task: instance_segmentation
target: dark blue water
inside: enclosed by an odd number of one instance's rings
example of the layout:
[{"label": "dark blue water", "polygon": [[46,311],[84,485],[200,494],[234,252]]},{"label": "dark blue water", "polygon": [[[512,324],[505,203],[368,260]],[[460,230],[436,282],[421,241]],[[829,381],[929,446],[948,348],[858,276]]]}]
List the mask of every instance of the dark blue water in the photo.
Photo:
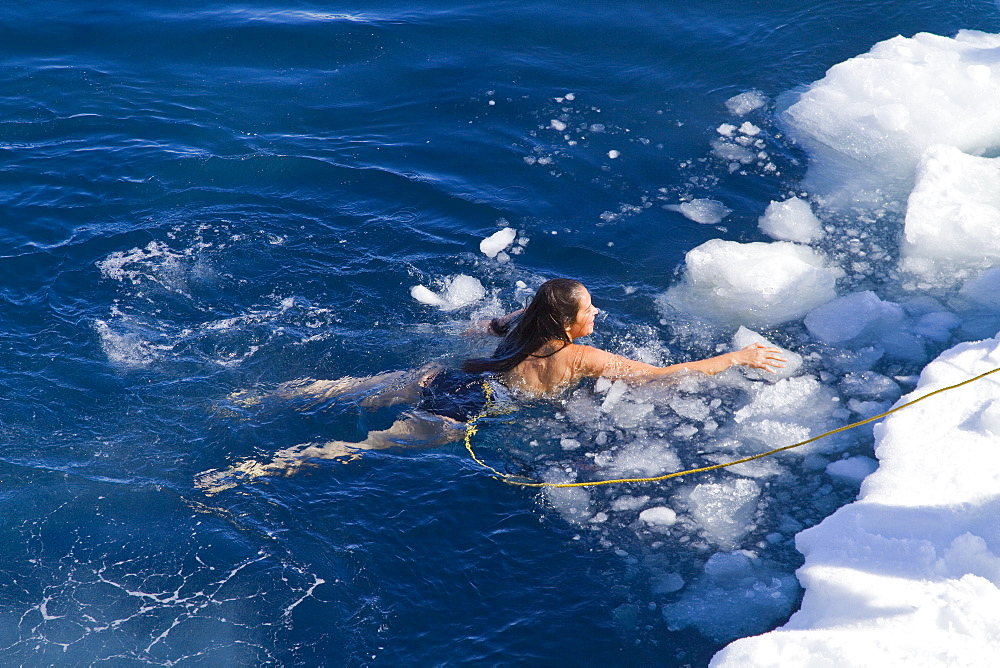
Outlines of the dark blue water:
[{"label": "dark blue water", "polygon": [[[356,437],[394,417],[346,405],[301,412],[276,406],[238,409],[224,401],[235,390],[263,391],[294,378],[359,376],[467,355],[476,345],[455,336],[475,309],[445,313],[411,300],[408,288],[463,273],[480,279],[494,308],[518,306],[517,284],[565,274],[584,281],[608,316],[594,342],[620,352],[633,350],[659,326],[652,298],[670,284],[686,251],[710,238],[757,240],[756,220],[771,199],[782,198],[804,173],[804,156],[777,141],[768,150],[776,169],[733,173],[709,153],[715,127],[732,120],[722,103],[751,88],[772,97],[820,78],[827,68],[897,34],[1000,28],[997,5],[983,1],[674,2],[302,3],[61,2],[6,2],[0,14],[0,369],[0,495],[0,652],[10,665],[452,665],[704,665],[724,642],[666,628],[647,585],[611,542],[587,538],[532,491],[501,485],[472,464],[460,447],[375,454],[205,496],[192,484],[196,473],[312,440]],[[714,197],[735,211],[721,226],[698,225],[660,207],[684,195]],[[509,264],[496,264],[478,253],[478,241],[506,224],[531,241]],[[500,424],[490,438],[530,438]],[[534,419],[552,421],[559,407],[539,407]],[[754,121],[776,135],[765,110]],[[678,359],[705,351],[673,347]]]}]

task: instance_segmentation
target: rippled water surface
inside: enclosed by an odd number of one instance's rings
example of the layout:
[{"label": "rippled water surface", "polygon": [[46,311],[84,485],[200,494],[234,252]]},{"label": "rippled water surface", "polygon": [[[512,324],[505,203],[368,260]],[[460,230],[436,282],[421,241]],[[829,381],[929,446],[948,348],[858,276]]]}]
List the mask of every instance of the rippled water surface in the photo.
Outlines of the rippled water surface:
[{"label": "rippled water surface", "polygon": [[[482,352],[484,343],[460,336],[471,319],[515,308],[543,279],[564,274],[585,281],[603,311],[594,344],[655,361],[677,361],[712,352],[724,340],[685,335],[662,322],[653,301],[672,282],[685,252],[711,238],[758,241],[757,217],[801,178],[806,158],[782,139],[767,107],[751,119],[764,130],[764,158],[732,169],[710,151],[717,126],[735,120],[724,102],[754,89],[771,99],[821,77],[827,68],[898,33],[1000,30],[1000,11],[990,2],[706,2],[300,3],[8,2],[0,13],[0,366],[0,496],[0,649],[9,664],[63,665],[704,665],[724,642],[780,624],[798,599],[792,534],[850,499],[857,489],[793,476],[762,485],[752,530],[711,547],[697,521],[681,512],[675,528],[652,534],[636,518],[641,507],[682,507],[693,480],[565,495],[509,486],[491,478],[456,444],[434,449],[377,452],[350,463],[323,462],[294,476],[262,478],[209,497],[193,485],[196,474],[306,442],[358,438],[393,421],[396,410],[366,411],[356,403],[233,402],[232,393],[263,394],[292,379],[361,376]],[[700,463],[705,442],[679,431],[688,412],[725,433],[750,390],[740,385],[687,386],[605,411],[595,389],[485,423],[480,444],[492,464],[545,478],[610,476],[612,471],[657,473],[662,462]],[[761,587],[729,585],[702,597],[708,613],[733,616],[721,629],[676,622],[700,613],[680,608],[681,590],[719,546],[760,550]],[[477,278],[488,294],[471,306],[444,312],[411,299],[411,286],[443,287],[459,274]],[[713,197],[733,210],[719,225],[699,225],[664,207],[685,197]],[[479,240],[508,225],[527,242],[505,264],[479,253]],[[759,602],[764,627],[743,626],[735,600]],[[732,475],[699,478],[736,494]],[[689,446],[663,445],[679,432]]]}]

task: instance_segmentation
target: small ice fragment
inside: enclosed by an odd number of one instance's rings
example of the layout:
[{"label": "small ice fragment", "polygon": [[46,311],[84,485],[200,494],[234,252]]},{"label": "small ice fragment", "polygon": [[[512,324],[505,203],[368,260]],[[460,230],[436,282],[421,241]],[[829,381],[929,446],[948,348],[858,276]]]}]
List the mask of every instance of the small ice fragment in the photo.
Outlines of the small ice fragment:
[{"label": "small ice fragment", "polygon": [[550,127],[560,132],[564,131],[567,127],[566,123],[553,118],[550,122]]},{"label": "small ice fragment", "polygon": [[476,302],[485,297],[485,289],[479,280],[470,276],[460,274],[446,281],[446,288],[440,295],[421,285],[412,287],[410,291],[411,296],[419,302],[433,306],[437,306],[446,311],[454,310]]},{"label": "small ice fragment", "polygon": [[636,497],[626,494],[612,501],[611,508],[615,511],[624,511],[635,510],[644,506],[649,501],[650,497],[645,495]]},{"label": "small ice fragment", "polygon": [[755,136],[761,132],[760,128],[753,124],[748,121],[740,125],[739,131],[743,134],[749,136]]},{"label": "small ice fragment", "polygon": [[735,115],[742,116],[764,106],[767,102],[767,98],[759,91],[753,90],[736,95],[727,100],[725,104],[728,110]]},{"label": "small ice fragment", "polygon": [[735,125],[724,123],[717,128],[717,133],[723,136],[727,137],[731,137],[737,129]]},{"label": "small ice fragment", "polygon": [[607,154],[610,159],[615,159],[619,157],[621,153],[617,150],[611,149],[613,150],[609,150]]},{"label": "small ice fragment", "polygon": [[809,204],[805,200],[793,197],[785,201],[781,202],[772,201],[759,221],[760,230],[774,239],[804,243],[809,243],[820,238],[823,233],[820,220],[814,214]]},{"label": "small ice fragment", "polygon": [[438,306],[446,306],[446,301],[428,288],[422,285],[412,286],[410,292],[412,297],[416,300],[427,305]]},{"label": "small ice fragment", "polygon": [[495,258],[500,252],[504,250],[513,243],[516,233],[514,229],[508,227],[500,230],[491,235],[480,242],[480,250],[486,255],[491,258]]},{"label": "small ice fragment", "polygon": [[695,199],[678,205],[667,205],[666,209],[677,211],[693,222],[701,224],[714,225],[719,223],[733,211],[720,202],[713,199]]},{"label": "small ice fragment", "polygon": [[878,468],[878,464],[875,460],[868,457],[861,456],[857,456],[846,459],[843,459],[832,462],[826,466],[826,472],[833,477],[860,484],[863,479],[872,473]]},{"label": "small ice fragment", "polygon": [[785,366],[781,368],[775,368],[773,373],[763,370],[746,367],[741,368],[748,378],[769,380],[773,382],[796,375],[801,368],[803,361],[801,355],[777,346],[758,333],[741,326],[734,336],[732,342],[733,349],[738,350],[755,343],[771,347],[777,347],[785,360]]},{"label": "small ice fragment", "polygon": [[667,507],[661,506],[646,509],[639,514],[639,519],[650,525],[665,527],[671,526],[676,523],[677,519],[675,511]]},{"label": "small ice fragment", "polygon": [[560,440],[560,444],[563,450],[574,450],[579,448],[581,444],[578,440],[571,438],[563,438]]}]

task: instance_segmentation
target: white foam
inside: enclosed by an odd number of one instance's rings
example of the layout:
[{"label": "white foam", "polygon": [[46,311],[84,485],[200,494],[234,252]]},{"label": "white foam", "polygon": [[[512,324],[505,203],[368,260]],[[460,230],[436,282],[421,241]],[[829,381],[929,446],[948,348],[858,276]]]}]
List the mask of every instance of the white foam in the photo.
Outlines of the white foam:
[{"label": "white foam", "polygon": [[823,234],[821,222],[813,212],[808,202],[793,196],[792,198],[781,202],[772,201],[759,221],[759,229],[773,239],[804,243],[808,243],[818,240]]},{"label": "white foam", "polygon": [[823,256],[809,248],[786,242],[741,244],[736,242],[713,239],[688,252],[686,257],[684,278],[681,284],[670,289],[660,299],[661,306],[680,310],[723,324],[757,326],[771,326],[799,318],[818,306],[836,298],[835,285],[842,272],[838,268],[829,266]]}]

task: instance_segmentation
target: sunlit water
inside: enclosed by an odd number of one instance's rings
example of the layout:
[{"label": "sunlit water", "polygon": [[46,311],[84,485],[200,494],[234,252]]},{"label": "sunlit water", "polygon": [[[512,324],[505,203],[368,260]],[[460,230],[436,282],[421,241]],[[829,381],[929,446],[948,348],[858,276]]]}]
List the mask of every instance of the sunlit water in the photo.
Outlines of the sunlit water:
[{"label": "sunlit water", "polygon": [[[21,3],[0,14],[3,318],[0,492],[5,500],[0,551],[0,649],[8,662],[24,664],[351,665],[525,664],[702,666],[728,640],[778,626],[798,603],[794,534],[855,497],[858,483],[826,475],[824,449],[674,482],[539,492],[494,481],[456,443],[439,449],[378,452],[346,465],[330,461],[288,478],[266,478],[209,497],[193,485],[197,473],[307,442],[355,438],[391,422],[398,410],[366,411],[351,402],[243,404],[226,399],[235,392],[266,393],[292,378],[360,376],[483,352],[484,343],[461,336],[471,320],[516,308],[544,278],[565,275],[585,281],[603,311],[593,344],[658,363],[714,354],[732,335],[664,314],[655,301],[672,282],[685,252],[711,238],[758,241],[757,219],[770,201],[793,193],[807,162],[772,119],[772,103],[738,118],[724,103],[744,91],[759,90],[768,100],[819,78],[827,68],[897,33],[1000,30],[1000,13],[991,2],[825,3],[507,3],[479,6],[385,4],[374,6],[136,3]],[[846,422],[835,392],[818,382],[788,397],[783,431],[747,437],[756,414],[781,402],[758,383],[735,377],[630,391],[587,384],[574,394],[483,421],[476,448],[493,467],[550,481],[649,475],[722,461]],[[444,312],[411,299],[412,285],[441,289],[457,274],[475,277],[488,294],[471,306]],[[735,163],[712,148],[718,125],[755,122],[754,160]],[[717,224],[697,224],[670,208],[685,198],[712,198],[733,211]],[[479,241],[506,226],[527,242],[503,264],[479,253]],[[871,456],[870,431],[824,446],[839,455]],[[806,340],[791,328],[770,334],[806,356],[806,369],[822,376]],[[898,364],[881,372],[910,375],[919,369]]]}]

